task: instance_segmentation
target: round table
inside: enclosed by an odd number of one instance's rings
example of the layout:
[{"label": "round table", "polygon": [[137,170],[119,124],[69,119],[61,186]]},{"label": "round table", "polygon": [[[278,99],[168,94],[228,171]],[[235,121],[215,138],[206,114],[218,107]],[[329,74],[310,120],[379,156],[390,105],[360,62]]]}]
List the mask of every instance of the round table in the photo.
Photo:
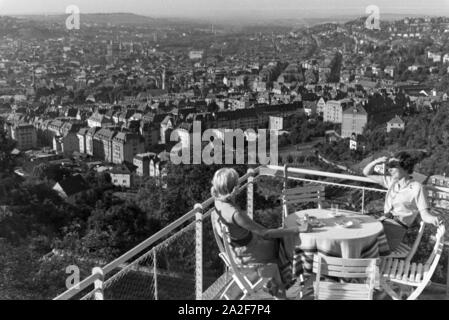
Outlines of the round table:
[{"label": "round table", "polygon": [[[314,217],[324,225],[323,227],[315,228],[309,233],[301,233],[299,238],[295,244],[293,262],[294,274],[298,274],[304,271],[311,274],[312,269],[313,255],[319,252],[329,256],[345,258],[375,258],[380,256],[389,254],[389,247],[384,233],[382,224],[374,218],[354,212],[345,210],[339,210],[340,217],[335,217],[330,209],[310,209],[297,212],[288,216],[285,221],[286,227],[292,227],[297,225],[297,219],[303,220],[305,214]],[[338,225],[345,221],[354,221],[355,225],[349,228]]]}]

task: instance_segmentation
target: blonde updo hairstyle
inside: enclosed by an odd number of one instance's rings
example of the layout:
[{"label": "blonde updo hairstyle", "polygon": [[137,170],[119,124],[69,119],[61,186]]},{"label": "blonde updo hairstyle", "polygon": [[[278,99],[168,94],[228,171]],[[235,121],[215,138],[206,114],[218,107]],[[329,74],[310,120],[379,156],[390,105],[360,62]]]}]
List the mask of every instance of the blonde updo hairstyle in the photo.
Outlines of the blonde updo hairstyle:
[{"label": "blonde updo hairstyle", "polygon": [[238,184],[239,176],[235,169],[229,168],[222,168],[215,173],[212,182],[211,194],[215,199],[225,201],[229,200],[233,196],[237,189]]}]

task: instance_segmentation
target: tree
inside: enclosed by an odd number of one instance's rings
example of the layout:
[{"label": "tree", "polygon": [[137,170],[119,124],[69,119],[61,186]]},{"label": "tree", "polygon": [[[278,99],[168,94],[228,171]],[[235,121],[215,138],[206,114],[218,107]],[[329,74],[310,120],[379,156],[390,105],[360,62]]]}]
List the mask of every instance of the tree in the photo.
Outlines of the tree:
[{"label": "tree", "polygon": [[58,165],[56,165],[45,163],[40,163],[32,169],[32,173],[31,174],[32,176],[41,180],[48,180],[56,182],[58,182],[64,179],[64,177],[68,175],[69,171],[65,169]]},{"label": "tree", "polygon": [[154,219],[148,219],[145,213],[135,205],[128,203],[122,205],[115,205],[107,209],[97,209],[93,212],[88,221],[88,230],[82,241],[84,246],[91,252],[95,252],[101,257],[107,259],[112,259],[130,249],[148,237],[159,228],[159,223]]},{"label": "tree", "polygon": [[0,173],[9,172],[13,169],[14,165],[14,161],[11,152],[14,148],[16,146],[16,142],[13,140],[7,137],[6,132],[2,129],[4,128],[0,128]]},{"label": "tree", "polygon": [[334,56],[330,64],[331,71],[328,78],[328,82],[331,83],[336,83],[340,82],[340,72],[343,59],[342,55],[341,53],[337,51]]}]

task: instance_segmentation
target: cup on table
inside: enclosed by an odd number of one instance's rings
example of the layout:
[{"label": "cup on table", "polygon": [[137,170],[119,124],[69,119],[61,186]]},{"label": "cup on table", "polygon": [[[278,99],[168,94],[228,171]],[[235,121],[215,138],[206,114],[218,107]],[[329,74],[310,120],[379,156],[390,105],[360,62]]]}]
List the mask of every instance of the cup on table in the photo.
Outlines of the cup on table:
[{"label": "cup on table", "polygon": [[331,210],[333,214],[339,213],[338,212],[338,204],[337,204],[333,202],[331,204]]},{"label": "cup on table", "polygon": [[334,217],[338,217],[342,215],[341,214],[339,211],[339,205],[336,203],[332,202],[331,205],[331,212]]}]

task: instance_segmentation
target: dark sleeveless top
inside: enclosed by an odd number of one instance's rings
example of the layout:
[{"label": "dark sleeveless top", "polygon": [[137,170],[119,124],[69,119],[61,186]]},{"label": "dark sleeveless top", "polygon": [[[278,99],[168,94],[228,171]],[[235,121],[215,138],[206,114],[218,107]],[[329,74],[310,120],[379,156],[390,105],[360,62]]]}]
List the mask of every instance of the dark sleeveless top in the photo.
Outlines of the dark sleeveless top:
[{"label": "dark sleeveless top", "polygon": [[235,215],[238,209],[234,207],[231,203],[219,200],[215,200],[215,207],[218,219],[228,228],[231,240],[231,245],[235,247],[239,247],[248,245],[251,241],[253,237],[252,232],[238,225],[238,224],[235,220]]}]

